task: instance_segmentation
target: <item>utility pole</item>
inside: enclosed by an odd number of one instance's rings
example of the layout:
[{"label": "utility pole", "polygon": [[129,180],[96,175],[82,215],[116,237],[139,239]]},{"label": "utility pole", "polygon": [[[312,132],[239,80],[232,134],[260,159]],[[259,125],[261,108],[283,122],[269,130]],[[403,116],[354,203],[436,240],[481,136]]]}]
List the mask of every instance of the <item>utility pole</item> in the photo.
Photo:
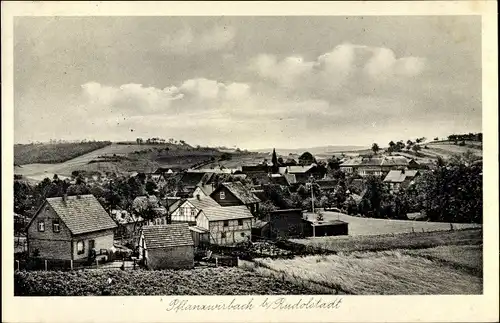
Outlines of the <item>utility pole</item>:
[{"label": "utility pole", "polygon": [[315,212],[314,207],[314,198],[313,181],[314,179],[312,175],[311,176],[310,178],[311,182],[311,197],[312,209],[312,213],[314,213]]}]

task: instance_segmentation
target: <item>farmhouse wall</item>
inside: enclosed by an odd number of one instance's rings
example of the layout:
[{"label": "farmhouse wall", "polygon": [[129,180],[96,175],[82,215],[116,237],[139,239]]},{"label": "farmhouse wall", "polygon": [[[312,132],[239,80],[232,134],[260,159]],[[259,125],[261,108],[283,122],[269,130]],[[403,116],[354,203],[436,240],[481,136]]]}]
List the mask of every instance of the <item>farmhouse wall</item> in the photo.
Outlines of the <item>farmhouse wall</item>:
[{"label": "farmhouse wall", "polygon": [[147,249],[147,266],[151,269],[189,269],[194,267],[194,246],[179,246],[177,247],[167,248]]},{"label": "farmhouse wall", "polygon": [[[38,249],[40,256],[46,259],[71,259],[71,232],[48,203],[45,202],[41,209],[29,225],[27,229],[28,252],[31,257],[37,248]],[[59,232],[54,232],[53,227],[53,220],[59,220]],[[45,230],[42,232],[38,231],[38,226],[40,221],[43,221]]]},{"label": "farmhouse wall", "polygon": [[[106,230],[74,236],[73,248],[74,260],[83,259],[88,258],[89,252],[89,240],[95,240],[95,248],[98,253],[100,249],[109,249],[113,247],[114,243],[114,238],[113,229],[109,229],[111,230]],[[77,246],[77,242],[83,239],[84,245],[84,250],[83,254],[78,254]]]},{"label": "farmhouse wall", "polygon": [[39,255],[42,259],[55,260],[71,260],[71,240],[57,240],[35,239],[30,239],[28,245],[28,251],[30,256],[33,256],[35,250],[39,249]]},{"label": "farmhouse wall", "polygon": [[238,220],[228,220],[228,225],[224,227],[224,221],[211,221],[209,224],[210,237],[210,241],[212,244],[225,245],[230,245],[242,242],[247,241],[251,239],[252,231],[252,219],[250,218],[248,219],[242,219],[242,225],[238,225]]}]

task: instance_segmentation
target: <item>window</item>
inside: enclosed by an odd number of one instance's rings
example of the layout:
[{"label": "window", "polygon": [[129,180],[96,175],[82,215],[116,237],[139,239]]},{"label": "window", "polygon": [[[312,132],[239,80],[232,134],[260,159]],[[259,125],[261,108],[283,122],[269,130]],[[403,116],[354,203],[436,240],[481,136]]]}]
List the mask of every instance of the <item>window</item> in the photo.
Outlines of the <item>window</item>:
[{"label": "window", "polygon": [[224,232],[221,233],[221,238],[224,239],[226,238],[226,233]]},{"label": "window", "polygon": [[60,232],[60,225],[59,220],[53,220],[53,232],[58,233]]},{"label": "window", "polygon": [[81,240],[77,242],[77,254],[84,254],[84,241]]},{"label": "window", "polygon": [[192,208],[191,209],[191,216],[195,216],[196,214],[196,209]]},{"label": "window", "polygon": [[45,230],[45,224],[43,220],[41,221],[39,221],[38,224],[38,231],[40,232],[44,232]]},{"label": "window", "polygon": [[223,226],[226,227],[229,225],[229,221],[225,220],[227,221],[223,221]]},{"label": "window", "polygon": [[245,237],[245,233],[243,231],[241,234],[241,237]]},{"label": "window", "polygon": [[223,200],[225,199],[225,193],[226,192],[222,191],[220,193],[220,199]]},{"label": "window", "polygon": [[240,219],[238,221],[238,226],[242,226],[243,225],[243,221],[244,220]]}]

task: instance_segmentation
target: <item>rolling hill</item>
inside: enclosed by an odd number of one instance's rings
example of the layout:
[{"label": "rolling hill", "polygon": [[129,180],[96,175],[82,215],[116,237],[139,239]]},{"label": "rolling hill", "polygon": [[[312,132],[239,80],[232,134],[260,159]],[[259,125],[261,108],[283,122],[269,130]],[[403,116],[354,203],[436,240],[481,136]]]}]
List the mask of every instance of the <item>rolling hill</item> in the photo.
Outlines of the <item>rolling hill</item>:
[{"label": "rolling hill", "polygon": [[162,144],[151,145],[123,144],[113,143],[107,146],[81,155],[66,161],[58,163],[36,163],[20,165],[17,162],[14,168],[14,173],[29,178],[40,178],[51,177],[55,174],[66,176],[70,176],[73,171],[78,170],[119,173],[137,171],[148,172],[160,167],[188,168],[198,163],[212,159],[216,160],[223,154],[216,149],[208,148],[194,148],[188,145]]}]

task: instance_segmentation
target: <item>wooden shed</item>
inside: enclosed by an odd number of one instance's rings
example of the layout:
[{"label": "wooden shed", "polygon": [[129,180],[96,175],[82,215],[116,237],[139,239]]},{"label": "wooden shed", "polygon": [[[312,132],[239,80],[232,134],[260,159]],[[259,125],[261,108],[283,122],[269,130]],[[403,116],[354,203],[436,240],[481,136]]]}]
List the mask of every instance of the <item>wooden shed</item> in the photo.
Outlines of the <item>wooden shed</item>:
[{"label": "wooden shed", "polygon": [[194,244],[191,233],[187,223],[178,223],[176,224],[145,226],[143,227],[139,243],[139,257],[144,260],[144,264],[151,269],[189,269],[194,267]]},{"label": "wooden shed", "polygon": [[305,236],[311,237],[332,236],[344,235],[348,235],[348,223],[343,221],[338,220],[330,221],[320,221],[320,222],[308,220],[304,220],[304,232]]}]

